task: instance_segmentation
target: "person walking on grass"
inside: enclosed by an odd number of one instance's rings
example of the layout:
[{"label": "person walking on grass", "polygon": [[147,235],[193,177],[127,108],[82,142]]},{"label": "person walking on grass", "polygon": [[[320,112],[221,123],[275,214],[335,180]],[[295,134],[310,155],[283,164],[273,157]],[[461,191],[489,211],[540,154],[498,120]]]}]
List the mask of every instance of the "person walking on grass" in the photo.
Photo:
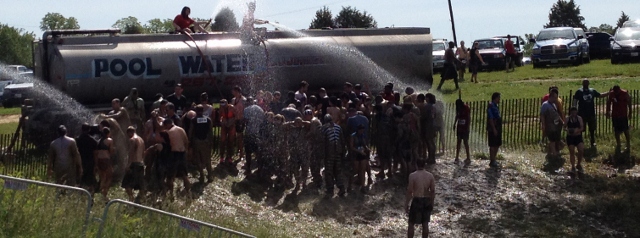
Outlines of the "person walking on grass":
[{"label": "person walking on grass", "polygon": [[[581,164],[583,159],[584,150],[584,146],[582,133],[584,129],[584,125],[583,118],[578,115],[578,109],[575,107],[571,107],[569,115],[566,119],[564,124],[564,128],[567,132],[566,140],[570,154],[571,172],[575,175],[576,171],[581,174],[583,173],[583,169]],[[577,147],[577,167],[575,162],[576,152]]]},{"label": "person walking on grass", "polygon": [[405,203],[405,210],[408,215],[408,227],[407,236],[411,238],[414,237],[415,224],[421,224],[423,228],[422,237],[428,237],[430,217],[434,206],[435,196],[435,179],[432,173],[425,170],[426,161],[422,159],[417,161],[417,166],[418,170],[410,174]]},{"label": "person walking on grass", "polygon": [[490,148],[490,160],[489,167],[496,168],[500,166],[497,162],[496,159],[499,148],[502,144],[502,120],[498,106],[500,102],[501,98],[501,94],[498,92],[493,93],[491,98],[491,102],[488,106],[487,113],[487,124],[488,144]]},{"label": "person walking on grass", "polygon": [[507,39],[505,43],[506,57],[506,72],[511,72],[515,71],[515,61],[518,57],[517,58],[517,53],[515,49],[513,41],[511,39],[511,35],[507,35]]},{"label": "person walking on grass", "polygon": [[458,80],[458,76],[456,68],[456,64],[458,64],[458,59],[455,58],[455,54],[453,50],[455,46],[455,42],[449,42],[449,48],[445,51],[444,60],[445,60],[443,73],[441,75],[441,80],[437,88],[438,91],[440,91],[443,84],[444,84],[445,80],[452,79],[453,79],[455,84],[456,90],[459,89]]},{"label": "person walking on grass", "polygon": [[629,95],[627,91],[622,89],[616,84],[610,92],[609,97],[607,103],[607,118],[611,118],[615,134],[616,142],[616,150],[621,150],[620,135],[624,133],[626,141],[626,147],[625,151],[630,151],[630,146],[629,121],[632,117],[632,109],[631,100]]},{"label": "person walking on grass", "polygon": [[478,42],[474,42],[472,48],[470,49],[469,56],[469,67],[472,74],[471,78],[471,82],[479,83],[478,82],[477,77],[478,71],[482,65],[485,65],[485,63],[479,52],[478,48],[479,44]]},{"label": "person walking on grass", "polygon": [[589,87],[589,80],[585,79],[582,82],[582,88],[578,89],[574,95],[573,99],[573,107],[577,107],[578,115],[582,118],[585,127],[583,129],[589,128],[589,132],[590,144],[592,148],[596,146],[595,134],[596,130],[597,122],[596,116],[595,103],[594,98],[600,98],[607,97],[609,93],[600,93],[596,90]]},{"label": "person walking on grass", "polygon": [[469,50],[466,46],[465,48],[465,43],[466,42],[462,41],[460,43],[460,47],[456,49],[456,54],[458,58],[459,63],[458,68],[458,73],[460,81],[464,81],[464,76],[467,66],[469,63]]},{"label": "person walking on grass", "polygon": [[557,143],[561,143],[561,128],[564,124],[563,120],[560,115],[559,111],[555,103],[558,98],[558,93],[556,89],[552,89],[550,93],[547,101],[543,103],[541,108],[540,115],[541,129],[547,137],[549,141],[548,145],[547,154],[548,156],[553,157],[558,156],[559,148],[557,147]]},{"label": "person walking on grass", "polygon": [[461,143],[464,142],[465,149],[467,157],[465,161],[464,160],[465,165],[469,165],[471,163],[470,156],[468,140],[469,139],[471,118],[470,111],[470,107],[466,104],[460,99],[456,99],[456,115],[454,123],[453,130],[456,131],[457,139],[456,151],[456,155],[454,163],[457,164],[459,163],[459,158]]}]

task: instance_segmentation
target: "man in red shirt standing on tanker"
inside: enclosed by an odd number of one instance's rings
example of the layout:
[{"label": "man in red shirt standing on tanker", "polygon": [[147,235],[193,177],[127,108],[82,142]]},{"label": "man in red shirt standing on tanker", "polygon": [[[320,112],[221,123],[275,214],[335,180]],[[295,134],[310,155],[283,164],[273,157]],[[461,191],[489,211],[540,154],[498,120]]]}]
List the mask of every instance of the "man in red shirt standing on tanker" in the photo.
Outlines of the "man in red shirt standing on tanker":
[{"label": "man in red shirt standing on tanker", "polygon": [[[173,25],[177,33],[178,32],[190,34],[194,33],[194,30],[196,30],[202,33],[209,33],[200,25],[204,24],[207,25],[211,22],[204,22],[206,21],[198,22],[195,21],[189,17],[190,13],[190,8],[185,6],[182,10],[180,15],[176,16],[173,21]],[[194,25],[194,29],[190,28],[191,25]]]},{"label": "man in red shirt standing on tanker", "polygon": [[630,149],[629,121],[632,117],[632,109],[630,96],[626,90],[622,90],[619,85],[615,85],[609,94],[607,102],[607,118],[611,118],[615,133],[616,142],[617,144],[616,150],[620,150],[621,146],[620,139],[620,134],[624,133],[626,140],[626,147],[625,151],[631,150]]}]

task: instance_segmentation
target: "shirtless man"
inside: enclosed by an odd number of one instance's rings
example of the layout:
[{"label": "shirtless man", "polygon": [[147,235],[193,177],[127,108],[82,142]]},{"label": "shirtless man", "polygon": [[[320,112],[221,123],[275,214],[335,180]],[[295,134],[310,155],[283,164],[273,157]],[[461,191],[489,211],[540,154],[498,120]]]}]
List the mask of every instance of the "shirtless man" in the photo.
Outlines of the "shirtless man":
[{"label": "shirtless man", "polygon": [[128,128],[131,124],[130,118],[128,113],[126,109],[122,107],[121,106],[120,99],[116,98],[112,100],[112,111],[105,115],[106,114],[102,114],[101,113],[100,118],[104,119],[108,118],[112,118],[116,120],[122,129],[123,128]]},{"label": "shirtless man", "polygon": [[128,196],[130,201],[134,201],[133,192],[134,188],[135,189],[139,190],[138,198],[144,196],[146,191],[144,168],[144,162],[143,164],[144,157],[145,145],[143,139],[137,135],[135,127],[131,126],[127,128],[127,134],[129,138],[128,143],[129,143],[128,152],[129,156],[129,161],[126,173],[124,178],[122,182],[122,186],[125,190]]},{"label": "shirtless man", "polygon": [[57,131],[59,137],[52,142],[49,149],[48,174],[50,177],[55,174],[55,183],[63,185],[75,186],[78,178],[82,175],[83,170],[82,169],[81,160],[76,143],[74,139],[66,136],[67,130],[65,126],[61,125]]},{"label": "shirtless man", "polygon": [[407,237],[414,237],[415,224],[422,224],[423,228],[422,238],[428,237],[429,229],[428,224],[430,220],[431,213],[433,209],[435,196],[435,179],[432,173],[425,170],[425,160],[418,160],[417,164],[418,170],[412,173],[409,177],[409,183],[405,203],[405,210],[409,217]]},{"label": "shirtless man", "polygon": [[[232,92],[234,98],[231,99],[231,103],[235,110],[234,112],[236,117],[236,121],[235,125],[236,129],[236,140],[237,148],[239,151],[239,158],[244,158],[244,147],[243,136],[246,125],[244,118],[244,111],[246,99],[242,94],[242,89],[237,85],[233,87]],[[231,154],[235,154],[235,152]]]},{"label": "shirtless man", "polygon": [[168,174],[168,187],[173,194],[173,181],[176,177],[180,177],[183,181],[185,192],[187,193],[190,191],[191,185],[188,179],[186,167],[185,155],[189,144],[189,140],[185,131],[180,127],[175,125],[171,119],[164,119],[163,124],[164,128],[169,136],[171,149],[171,162],[173,165]]}]

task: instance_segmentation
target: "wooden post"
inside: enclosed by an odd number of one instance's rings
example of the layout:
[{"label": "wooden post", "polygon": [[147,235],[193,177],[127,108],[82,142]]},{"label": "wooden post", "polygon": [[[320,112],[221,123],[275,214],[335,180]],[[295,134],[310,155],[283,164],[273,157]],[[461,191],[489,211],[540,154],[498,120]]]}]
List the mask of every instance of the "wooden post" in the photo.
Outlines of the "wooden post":
[{"label": "wooden post", "polygon": [[448,4],[449,8],[451,22],[453,35],[454,43],[457,47],[457,42],[455,26],[453,13],[452,9],[451,0],[448,0]]}]

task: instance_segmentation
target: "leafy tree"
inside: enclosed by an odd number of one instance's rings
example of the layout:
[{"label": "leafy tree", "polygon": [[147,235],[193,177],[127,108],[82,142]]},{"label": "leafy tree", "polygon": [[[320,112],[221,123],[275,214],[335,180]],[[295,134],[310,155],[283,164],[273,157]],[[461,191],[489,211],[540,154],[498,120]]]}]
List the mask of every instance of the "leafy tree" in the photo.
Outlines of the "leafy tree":
[{"label": "leafy tree", "polygon": [[117,22],[112,25],[112,27],[121,29],[123,34],[141,34],[145,32],[145,30],[142,25],[138,20],[136,17],[130,16],[129,17],[120,19],[116,21]]},{"label": "leafy tree", "polygon": [[616,29],[615,27],[614,32],[618,30],[617,29],[621,28],[625,22],[630,20],[630,17],[623,12],[625,11],[622,11],[621,15],[616,24]]},{"label": "leafy tree", "polygon": [[226,7],[224,7],[217,13],[211,26],[211,30],[213,31],[224,32],[231,32],[236,31],[239,29],[239,25],[236,19],[236,17],[234,13],[230,8]]},{"label": "leafy tree", "polygon": [[534,39],[536,36],[536,35],[532,33],[530,34],[525,34],[524,39],[525,37],[526,43],[523,48],[523,54],[526,55],[531,55],[532,50],[535,43],[531,42],[530,39]]},{"label": "leafy tree", "polygon": [[5,24],[0,24],[0,41],[3,47],[0,47],[0,62],[8,64],[17,64],[24,65],[28,67],[33,67],[32,60],[32,46],[35,36],[32,32],[26,32],[22,29],[11,27]]},{"label": "leafy tree", "polygon": [[76,18],[72,17],[68,18],[64,17],[61,13],[54,13],[48,12],[42,19],[40,23],[40,29],[44,31],[50,30],[67,29],[79,29],[80,27]]},{"label": "leafy tree", "polygon": [[316,14],[310,25],[309,29],[321,29],[327,27],[334,27],[333,15],[332,14],[328,7],[325,6],[321,9],[316,11]]},{"label": "leafy tree", "polygon": [[342,9],[335,18],[334,21],[335,26],[341,28],[377,28],[377,23],[372,16],[365,11],[361,12],[355,8],[350,6],[348,7],[342,7]]},{"label": "leafy tree", "polygon": [[558,0],[552,7],[548,16],[549,22],[544,26],[545,28],[556,27],[562,27],[562,26],[578,28],[587,29],[583,22],[585,21],[584,17],[580,15],[580,7],[575,4],[574,0],[568,0],[570,1],[562,0]]},{"label": "leafy tree", "polygon": [[159,19],[160,18],[156,18],[148,21],[144,26],[144,28],[145,32],[150,33],[167,33],[173,31],[174,31],[173,22],[173,20],[168,18],[163,20]]}]

